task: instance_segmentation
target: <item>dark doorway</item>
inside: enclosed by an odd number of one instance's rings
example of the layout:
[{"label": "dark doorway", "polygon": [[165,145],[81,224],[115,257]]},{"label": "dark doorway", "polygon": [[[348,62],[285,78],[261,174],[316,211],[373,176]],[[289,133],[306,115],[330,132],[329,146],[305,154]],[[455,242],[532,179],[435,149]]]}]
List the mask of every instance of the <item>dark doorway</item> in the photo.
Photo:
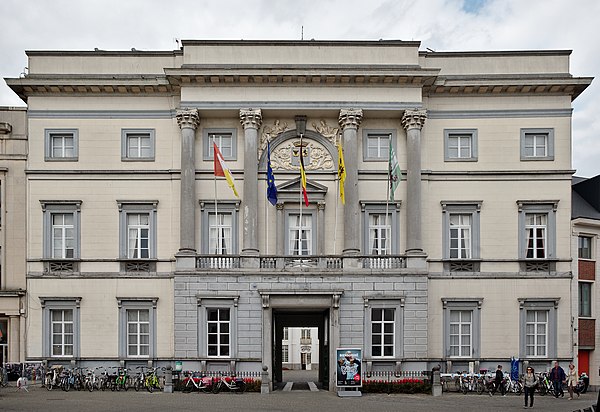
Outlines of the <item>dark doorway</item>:
[{"label": "dark doorway", "polygon": [[[328,377],[329,347],[329,309],[325,310],[308,311],[304,310],[300,311],[296,311],[288,309],[280,310],[273,309],[273,314],[273,374],[274,386],[281,387],[283,383],[283,368],[282,343],[284,336],[284,328],[318,328],[318,339],[319,345],[318,358],[318,382],[315,382],[318,386],[327,390],[329,386]],[[305,364],[303,360],[301,369],[305,369]]]}]

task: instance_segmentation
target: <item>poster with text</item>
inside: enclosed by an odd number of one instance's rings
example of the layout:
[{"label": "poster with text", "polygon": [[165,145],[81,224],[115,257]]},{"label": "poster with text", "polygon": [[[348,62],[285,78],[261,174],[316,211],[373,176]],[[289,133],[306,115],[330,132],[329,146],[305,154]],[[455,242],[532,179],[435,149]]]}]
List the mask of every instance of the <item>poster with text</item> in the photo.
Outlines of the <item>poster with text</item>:
[{"label": "poster with text", "polygon": [[361,367],[362,357],[362,350],[355,348],[337,348],[336,351],[337,366],[336,383],[337,387],[362,387],[362,377],[361,379],[362,371]]}]

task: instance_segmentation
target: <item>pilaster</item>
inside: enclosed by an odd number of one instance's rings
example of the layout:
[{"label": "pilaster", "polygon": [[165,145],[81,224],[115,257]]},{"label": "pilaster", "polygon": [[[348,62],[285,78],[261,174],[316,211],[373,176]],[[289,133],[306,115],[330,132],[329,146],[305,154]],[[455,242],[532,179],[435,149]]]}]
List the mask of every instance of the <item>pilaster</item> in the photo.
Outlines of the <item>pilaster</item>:
[{"label": "pilaster", "polygon": [[363,118],[363,113],[361,109],[341,109],[339,115],[338,121],[342,131],[342,141],[344,152],[344,158],[346,170],[345,193],[344,222],[344,240],[343,255],[355,255],[360,253],[360,229],[359,220],[360,208],[358,194],[358,130]]}]

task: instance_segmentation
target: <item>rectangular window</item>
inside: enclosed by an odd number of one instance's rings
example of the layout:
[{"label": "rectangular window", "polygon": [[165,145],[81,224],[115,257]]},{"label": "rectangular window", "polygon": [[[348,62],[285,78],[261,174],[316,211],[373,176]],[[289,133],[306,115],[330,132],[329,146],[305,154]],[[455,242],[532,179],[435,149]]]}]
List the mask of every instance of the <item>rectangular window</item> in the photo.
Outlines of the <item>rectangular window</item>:
[{"label": "rectangular window", "polygon": [[449,334],[450,356],[459,357],[472,357],[472,324],[473,312],[470,310],[450,310],[450,327]]},{"label": "rectangular window", "polygon": [[51,213],[52,231],[52,253],[51,257],[54,259],[60,259],[75,258],[75,236],[74,213]]},{"label": "rectangular window", "polygon": [[387,162],[389,158],[390,141],[396,153],[397,153],[395,142],[396,142],[396,130],[392,129],[363,129],[363,133],[362,137],[363,143],[363,161],[378,161]]},{"label": "rectangular window", "polygon": [[387,214],[369,213],[369,254],[376,255],[384,255],[391,254],[391,237],[392,213]]},{"label": "rectangular window", "polygon": [[288,327],[284,327],[283,330],[283,340],[287,341],[288,339],[289,341],[289,329]]},{"label": "rectangular window", "polygon": [[127,161],[154,160],[155,154],[155,133],[154,129],[123,129],[121,133],[122,143],[122,160]]},{"label": "rectangular window", "polygon": [[477,129],[444,129],[444,161],[477,161]]},{"label": "rectangular window", "polygon": [[67,309],[55,309],[50,311],[51,323],[51,330],[52,356],[63,357],[71,357],[74,353],[74,333],[73,310]]},{"label": "rectangular window", "polygon": [[45,160],[48,161],[54,160],[63,161],[76,161],[78,156],[78,131],[75,129],[45,129]]},{"label": "rectangular window", "polygon": [[149,213],[127,213],[127,220],[128,244],[128,250],[127,257],[131,259],[142,259],[150,257],[149,240],[150,225],[149,222]]},{"label": "rectangular window", "polygon": [[224,255],[233,253],[232,246],[232,228],[233,230],[232,221],[232,213],[224,213],[218,212],[218,216],[211,212],[209,215],[209,253],[211,254]]},{"label": "rectangular window", "polygon": [[592,259],[591,247],[592,239],[593,238],[586,236],[579,236],[578,239],[578,258],[583,259]]},{"label": "rectangular window", "polygon": [[579,317],[591,317],[591,295],[592,283],[583,282],[579,282]]},{"label": "rectangular window", "polygon": [[80,255],[80,211],[82,202],[77,200],[61,201],[48,201],[40,200],[43,213],[43,220],[44,246],[43,255],[45,259],[78,259]]},{"label": "rectangular window", "polygon": [[293,255],[313,255],[313,238],[312,215],[308,214],[292,214],[294,213],[288,215],[288,237],[289,241],[288,246],[288,254]]},{"label": "rectangular window", "polygon": [[521,141],[520,145],[521,155],[521,160],[554,160],[554,129],[521,129]]},{"label": "rectangular window", "polygon": [[455,214],[451,213],[449,217],[450,229],[450,258],[459,259],[472,259],[471,239],[472,214]]},{"label": "rectangular window", "polygon": [[213,160],[214,155],[213,142],[216,144],[223,156],[224,160],[236,160],[237,154],[237,129],[203,129],[203,146],[204,150],[203,157],[204,161]]},{"label": "rectangular window", "polygon": [[128,357],[148,357],[150,352],[150,311],[146,309],[129,309],[126,311],[127,315],[127,353]]},{"label": "rectangular window", "polygon": [[548,351],[548,326],[549,310],[526,310],[526,325],[525,336],[526,356],[531,357],[547,357]]},{"label": "rectangular window", "polygon": [[215,357],[230,357],[230,308],[209,308],[207,311],[207,350],[208,356]]},{"label": "rectangular window", "polygon": [[156,259],[156,245],[157,235],[156,231],[157,223],[157,213],[156,213],[158,201],[122,201],[118,200],[117,202],[119,209],[120,241],[119,255],[121,259]]},{"label": "rectangular window", "polygon": [[311,339],[311,330],[309,329],[301,329],[301,339]]},{"label": "rectangular window", "polygon": [[391,308],[371,308],[371,355],[374,357],[394,357],[395,337],[395,310]]},{"label": "rectangular window", "polygon": [[526,221],[525,225],[526,237],[526,258],[537,259],[545,259],[547,256],[547,222],[548,216],[544,213],[526,213],[525,216]]},{"label": "rectangular window", "polygon": [[282,362],[284,363],[288,363],[289,361],[289,346],[287,345],[283,345],[282,348]]}]

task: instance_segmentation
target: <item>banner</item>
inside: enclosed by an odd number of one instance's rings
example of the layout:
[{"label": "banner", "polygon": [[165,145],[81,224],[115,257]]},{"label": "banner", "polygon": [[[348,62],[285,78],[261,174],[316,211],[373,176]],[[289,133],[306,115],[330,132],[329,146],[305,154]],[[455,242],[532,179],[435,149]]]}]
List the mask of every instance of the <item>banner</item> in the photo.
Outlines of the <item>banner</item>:
[{"label": "banner", "polygon": [[352,348],[337,348],[336,351],[337,366],[336,385],[338,388],[353,387],[362,387],[362,370],[361,366],[362,356],[362,349]]}]

